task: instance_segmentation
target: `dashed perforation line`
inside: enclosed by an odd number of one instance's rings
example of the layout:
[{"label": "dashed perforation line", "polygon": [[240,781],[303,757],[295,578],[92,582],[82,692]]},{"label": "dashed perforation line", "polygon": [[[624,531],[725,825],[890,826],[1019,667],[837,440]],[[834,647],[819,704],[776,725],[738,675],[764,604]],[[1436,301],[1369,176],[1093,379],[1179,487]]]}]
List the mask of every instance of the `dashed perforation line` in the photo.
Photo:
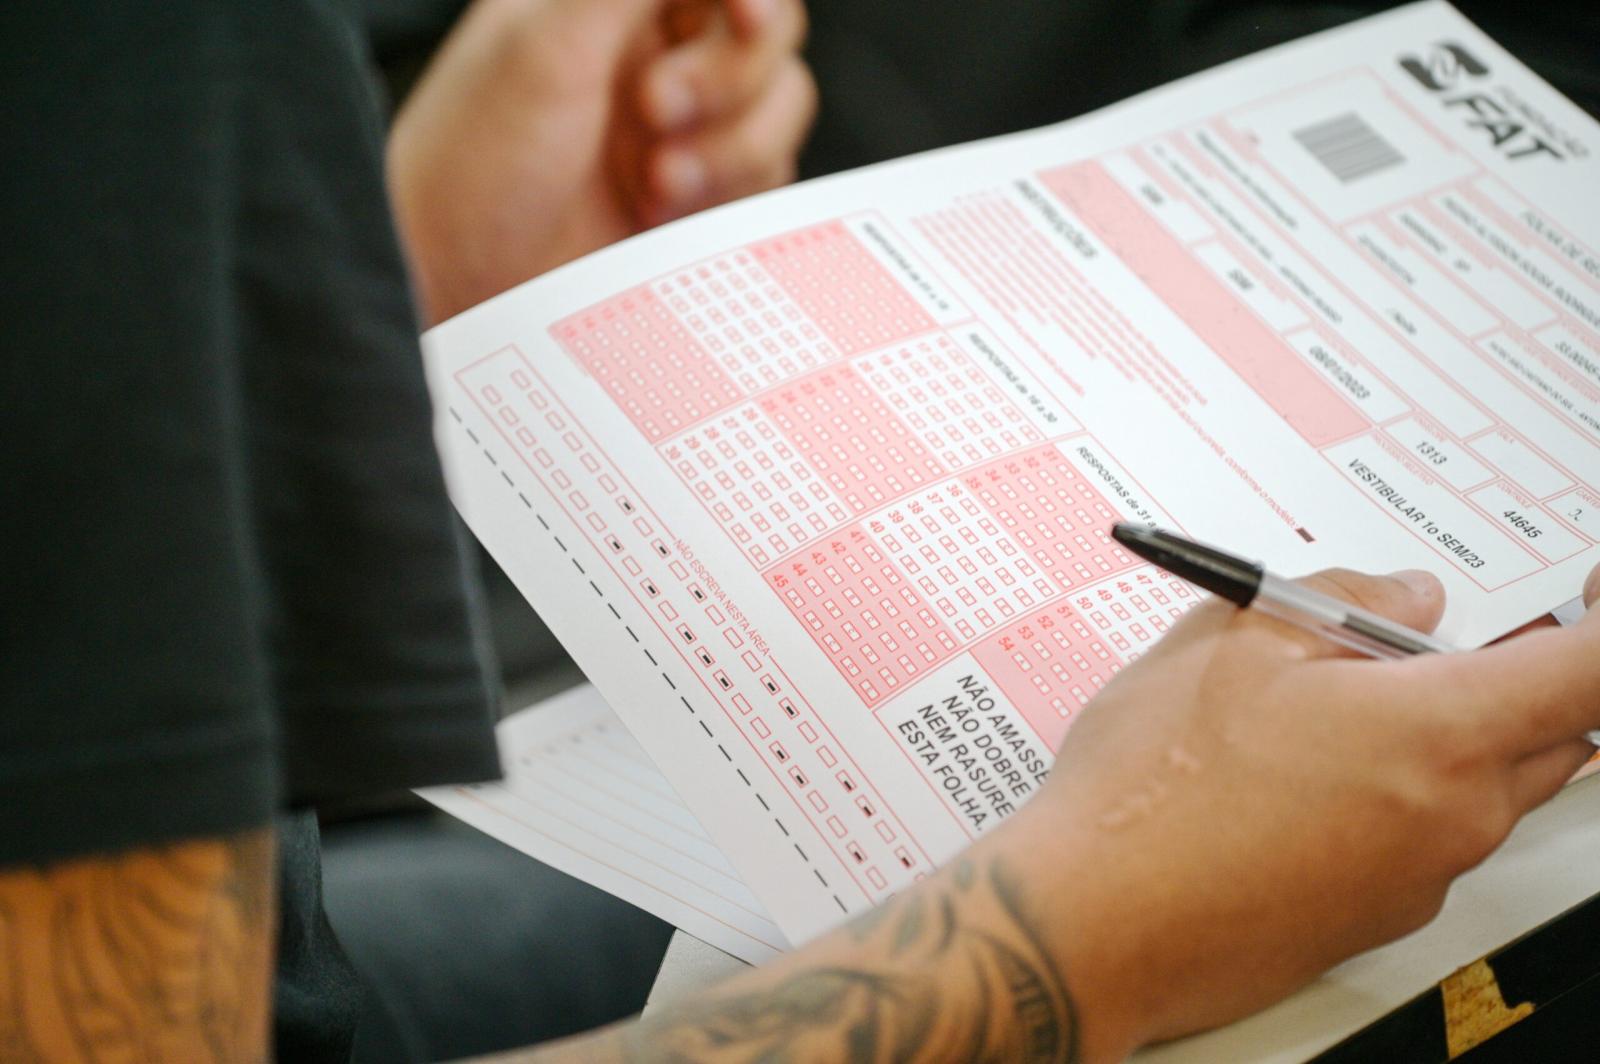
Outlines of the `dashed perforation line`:
[{"label": "dashed perforation line", "polygon": [[[532,512],[543,529],[550,534],[553,541],[570,559],[579,574],[587,576],[586,571],[549,523],[473,431],[452,405],[448,410],[452,417],[500,474],[508,486],[527,509]],[[592,577],[587,583],[643,653],[670,689],[676,692],[678,687],[630,625],[622,621],[622,616]],[[728,763],[733,763],[732,756],[723,743],[717,741],[715,734],[685,695],[679,694],[680,701],[699,724],[708,739],[714,743]],[[765,812],[772,813],[772,808],[764,796],[756,790],[743,769],[735,766],[738,776],[751,791]],[[809,866],[824,889],[829,889],[829,884],[798,843],[794,841],[793,846],[799,858]],[[785,838],[792,838],[789,830],[777,816],[773,814],[772,821]],[[847,916],[850,910],[837,893],[831,893],[832,898]]]}]

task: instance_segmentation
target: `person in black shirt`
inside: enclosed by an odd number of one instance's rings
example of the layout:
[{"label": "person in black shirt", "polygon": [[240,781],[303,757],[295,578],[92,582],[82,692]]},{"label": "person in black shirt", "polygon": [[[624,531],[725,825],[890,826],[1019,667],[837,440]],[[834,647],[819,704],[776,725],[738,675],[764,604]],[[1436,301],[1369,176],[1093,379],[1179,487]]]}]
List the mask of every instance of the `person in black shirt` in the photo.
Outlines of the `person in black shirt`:
[{"label": "person in black shirt", "polygon": [[[1,12],[0,298],[7,343],[5,637],[0,666],[0,1059],[260,1060],[274,1019],[281,1060],[335,1060],[347,1053],[352,997],[316,902],[314,825],[300,809],[377,789],[493,776],[482,631],[432,446],[411,306],[384,195],[383,140],[354,18],[336,2],[35,5]],[[1581,735],[1600,724],[1600,617],[1482,652],[1400,663],[1359,662],[1270,621],[1205,607],[1110,687],[1065,743],[1046,792],[951,866],[862,921],[660,1016],[550,1049],[573,1058],[821,1057],[1112,1059],[1147,1041],[1221,1022],[1271,1001],[1341,958],[1418,925],[1436,910],[1452,877],[1480,859],[1591,752]],[[786,177],[780,111],[803,129],[808,88],[793,72],[794,4],[730,0],[727,9],[651,0],[479,0],[388,142],[392,187],[427,317],[438,318],[623,231]],[[1439,587],[1424,576],[1326,573],[1312,583],[1419,627],[1438,618]],[[724,76],[669,88],[672,56],[688,53]],[[777,161],[744,166],[751,130],[779,130]],[[539,241],[516,239],[533,216],[551,223]]]},{"label": "person in black shirt", "polygon": [[[315,820],[297,811],[381,790],[497,776],[484,634],[433,445],[413,306],[385,191],[383,121],[353,5],[315,0],[207,3],[11,5],[0,13],[0,249],[0,302],[7,320],[4,706],[0,714],[0,869],[28,864],[27,902],[0,900],[0,943],[42,963],[72,959],[65,940],[14,938],[47,917],[32,902],[89,906],[96,881],[152,900],[116,921],[157,949],[209,948],[205,978],[163,1004],[174,1024],[208,1015],[214,1041],[261,1022],[274,833],[282,870],[276,1017],[278,1056],[293,1061],[346,1057],[358,995],[319,909]],[[810,114],[798,3],[482,2],[473,6],[388,140],[402,205],[446,172],[458,198],[448,227],[413,209],[407,236],[428,311],[438,316],[642,226],[785,180]],[[140,967],[60,990],[96,1001],[94,1015],[72,1017],[62,1002],[0,999],[0,1060],[117,1043],[138,1017]],[[240,901],[220,928],[189,909],[227,887]],[[475,247],[440,272],[436,232]],[[51,985],[31,966],[0,973],[0,987]],[[151,1056],[189,1060],[198,1048],[180,1039]],[[631,154],[625,189],[606,164],[625,147]],[[623,67],[637,67],[627,99],[612,100]],[[49,1017],[76,1025],[39,1041],[38,1024]],[[512,193],[487,183],[515,173]]]}]

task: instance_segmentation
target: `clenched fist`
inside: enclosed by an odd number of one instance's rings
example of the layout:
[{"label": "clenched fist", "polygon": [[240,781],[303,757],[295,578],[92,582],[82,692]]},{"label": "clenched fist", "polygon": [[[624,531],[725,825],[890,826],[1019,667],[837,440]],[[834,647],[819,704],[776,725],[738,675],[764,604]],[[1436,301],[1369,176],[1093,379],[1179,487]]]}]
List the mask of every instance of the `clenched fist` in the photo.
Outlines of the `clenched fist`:
[{"label": "clenched fist", "polygon": [[798,51],[806,27],[801,0],[475,0],[397,116],[388,146],[388,170],[395,212],[412,263],[425,322],[435,323],[550,268],[656,224],[793,180],[797,154],[815,114],[816,90]]}]

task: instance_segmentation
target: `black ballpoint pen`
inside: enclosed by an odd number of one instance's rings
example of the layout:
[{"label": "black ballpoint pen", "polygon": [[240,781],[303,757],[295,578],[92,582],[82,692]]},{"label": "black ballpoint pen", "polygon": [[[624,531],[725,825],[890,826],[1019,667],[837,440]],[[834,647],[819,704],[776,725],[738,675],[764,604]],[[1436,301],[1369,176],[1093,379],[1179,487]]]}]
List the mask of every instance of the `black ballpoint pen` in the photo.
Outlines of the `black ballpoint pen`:
[{"label": "black ballpoint pen", "polygon": [[1113,538],[1134,553],[1181,578],[1242,607],[1249,607],[1286,621],[1336,643],[1375,658],[1394,659],[1427,652],[1447,653],[1456,649],[1435,638],[1267,572],[1263,565],[1158,529],[1120,523],[1112,529]]}]

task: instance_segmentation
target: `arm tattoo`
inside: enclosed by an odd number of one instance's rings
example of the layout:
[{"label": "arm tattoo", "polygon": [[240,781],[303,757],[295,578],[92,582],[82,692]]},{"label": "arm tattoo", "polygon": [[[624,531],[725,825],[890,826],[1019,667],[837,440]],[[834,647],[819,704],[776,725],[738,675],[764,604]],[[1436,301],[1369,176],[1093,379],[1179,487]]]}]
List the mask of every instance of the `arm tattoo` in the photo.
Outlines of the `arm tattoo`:
[{"label": "arm tattoo", "polygon": [[173,844],[114,857],[77,859],[39,869],[15,868],[0,873],[0,1059],[8,1062],[148,1060],[241,1061],[265,1059],[274,912],[273,841],[269,828],[226,838]]},{"label": "arm tattoo", "polygon": [[[1023,906],[1019,886],[997,859],[981,870],[965,858],[952,869],[941,890],[909,892],[858,920],[845,931],[869,959],[857,965],[811,966],[760,989],[704,997],[644,1021],[623,1033],[623,1056],[630,1060],[723,1060],[777,1062],[833,1059],[859,1061],[1067,1061],[1076,1060],[1077,1011],[1060,972],[1040,944],[1040,933]],[[1002,919],[977,925],[963,919],[971,904],[987,891]]]}]

